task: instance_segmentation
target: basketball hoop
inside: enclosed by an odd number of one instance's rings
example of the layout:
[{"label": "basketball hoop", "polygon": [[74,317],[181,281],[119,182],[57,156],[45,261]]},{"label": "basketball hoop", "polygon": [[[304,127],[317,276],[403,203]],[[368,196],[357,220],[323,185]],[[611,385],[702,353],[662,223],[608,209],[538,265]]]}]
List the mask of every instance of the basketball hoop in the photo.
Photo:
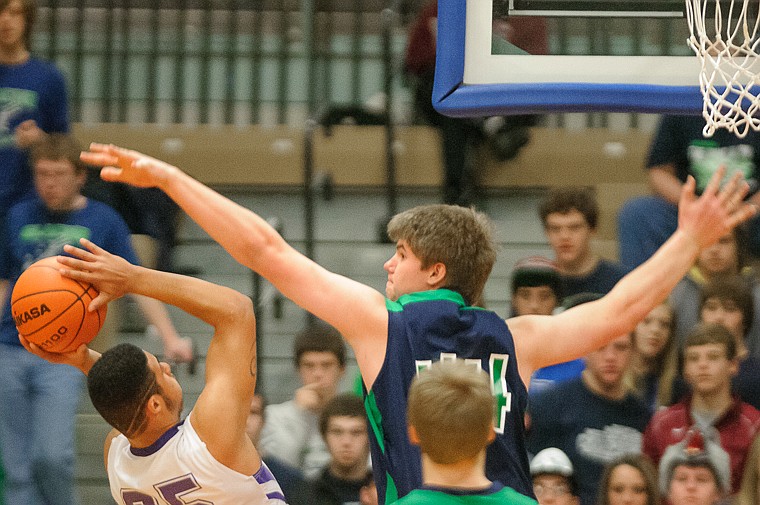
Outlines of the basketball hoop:
[{"label": "basketball hoop", "polygon": [[742,138],[751,130],[760,131],[760,59],[757,52],[760,41],[757,36],[760,23],[760,0],[686,0],[686,16],[691,34],[687,42],[696,54],[701,64],[700,87],[703,97],[703,113],[706,123],[703,133],[708,137],[712,136],[717,128],[725,128]]}]

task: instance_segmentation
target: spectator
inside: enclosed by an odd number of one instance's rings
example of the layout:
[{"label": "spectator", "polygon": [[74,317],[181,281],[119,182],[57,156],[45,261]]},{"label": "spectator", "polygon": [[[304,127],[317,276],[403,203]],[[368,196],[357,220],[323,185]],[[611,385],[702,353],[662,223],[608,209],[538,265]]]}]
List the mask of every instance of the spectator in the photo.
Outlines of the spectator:
[{"label": "spectator", "polygon": [[[557,311],[556,304],[549,312],[549,304],[541,300],[554,290],[555,294],[559,284],[559,275],[553,262],[541,257],[532,257],[520,261],[515,265],[513,273],[513,296],[515,300],[516,316],[536,314],[541,315],[550,315]],[[553,365],[536,370],[531,377],[529,388],[529,396],[534,396],[559,383],[580,377],[586,362],[581,358]],[[580,304],[600,298],[598,295],[584,295],[566,298],[565,304],[559,310],[566,310]],[[532,307],[528,301],[531,297],[535,301]],[[537,285],[543,282],[545,285]],[[552,299],[556,302],[556,296]]]},{"label": "spectator", "polygon": [[752,444],[746,460],[740,488],[736,498],[735,505],[757,505],[760,501],[760,436],[756,436]]},{"label": "spectator", "polygon": [[264,452],[301,471],[307,479],[315,477],[328,461],[330,456],[319,431],[319,417],[326,404],[335,397],[345,370],[346,354],[345,344],[339,332],[325,322],[315,322],[304,329],[296,338],[294,344],[295,365],[302,384],[295,394],[293,399],[280,404],[267,406],[265,413],[266,420],[261,437],[261,447]]},{"label": "spectator", "polygon": [[731,476],[729,458],[728,454],[714,440],[707,440],[699,430],[689,430],[685,435],[684,439],[670,446],[666,450],[660,463],[659,476],[661,490],[670,505],[718,505],[729,493]]},{"label": "spectator", "polygon": [[760,412],[731,394],[731,381],[738,368],[735,339],[724,327],[716,324],[704,324],[697,327],[687,338],[684,350],[684,378],[691,388],[692,393],[677,404],[656,413],[647,427],[642,445],[643,451],[656,463],[660,462],[668,446],[677,443],[689,429],[695,426],[702,432],[717,431],[720,445],[730,455],[732,480],[730,487],[733,492],[738,491],[745,460],[750,445],[760,425]]},{"label": "spectator", "polygon": [[593,293],[606,294],[625,275],[625,270],[618,264],[602,259],[591,249],[591,241],[596,234],[599,210],[595,197],[590,189],[577,187],[552,188],[541,204],[539,212],[546,236],[555,255],[555,261],[560,272],[560,300],[565,297],[581,293]]},{"label": "spectator", "polygon": [[[719,242],[702,251],[690,272],[672,291],[670,301],[674,308],[676,316],[676,338],[681,349],[685,337],[699,320],[699,303],[701,291],[705,284],[718,279],[740,276],[751,290],[751,301],[756,312],[760,312],[760,286],[756,281],[753,271],[746,263],[746,236],[743,228],[739,228],[721,238]],[[753,320],[747,320],[749,324],[746,330],[746,341],[748,349],[753,356],[760,357],[760,324]]]},{"label": "spectator", "polygon": [[531,459],[530,468],[534,489],[539,505],[578,505],[579,501],[577,484],[573,474],[573,465],[565,453],[559,449],[551,447],[542,450]]},{"label": "spectator", "polygon": [[[473,205],[477,196],[477,177],[475,164],[479,147],[487,140],[497,158],[504,161],[514,158],[522,147],[529,142],[528,128],[535,124],[536,118],[532,116],[495,117],[486,128],[480,120],[448,117],[438,113],[433,107],[432,97],[436,57],[437,29],[437,0],[430,0],[422,8],[410,28],[404,64],[405,73],[413,83],[415,112],[419,119],[437,128],[440,133],[444,171],[443,199],[445,203],[466,206]],[[494,34],[500,34],[522,53],[547,54],[546,22],[542,19],[530,18],[495,22]]]},{"label": "spectator", "polygon": [[733,390],[744,401],[760,410],[760,360],[748,352],[745,335],[754,318],[754,308],[751,291],[742,279],[735,277],[714,281],[704,286],[700,298],[700,320],[707,323],[715,323],[724,326],[733,336],[735,340],[737,358],[739,365],[738,371],[732,382]]},{"label": "spectator", "polygon": [[[627,269],[633,269],[651,256],[656,250],[676,229],[679,196],[681,184],[691,175],[696,179],[696,188],[700,193],[720,165],[726,167],[726,178],[739,171],[750,184],[750,202],[756,204],[760,203],[758,192],[758,168],[760,164],[760,134],[751,130],[743,140],[727,130],[719,129],[710,139],[703,136],[704,118],[696,116],[663,116],[651,145],[647,162],[648,180],[654,194],[636,198],[625,203],[618,216],[618,229],[621,264]],[[757,217],[748,222],[751,254],[757,256],[760,251],[760,221]]]},{"label": "spectator", "polygon": [[581,505],[593,505],[596,499],[600,480],[605,465],[617,457],[627,454],[640,452],[642,434],[650,417],[649,409],[631,392],[624,379],[632,354],[632,339],[629,333],[614,340],[599,350],[589,353],[586,357],[586,368],[580,378],[562,383],[532,399],[529,409],[531,424],[527,441],[528,451],[535,453],[549,447],[559,448],[567,454],[572,462],[579,487]]},{"label": "spectator", "polygon": [[303,498],[304,493],[305,481],[301,472],[281,462],[276,458],[267,455],[262,452],[260,448],[260,438],[264,423],[264,410],[266,406],[266,401],[263,395],[256,393],[252,398],[248,415],[246,422],[246,432],[261,456],[262,460],[270,470],[277,480],[289,505],[306,505],[307,502],[297,501]]},{"label": "spectator", "polygon": [[656,468],[646,456],[639,454],[637,455],[625,455],[613,461],[607,465],[601,480],[597,505],[660,505],[660,491],[658,487]]},{"label": "spectator", "polygon": [[320,416],[319,428],[330,455],[329,461],[316,478],[310,482],[309,503],[315,505],[341,505],[354,504],[360,501],[361,489],[373,482],[369,465],[369,446],[367,417],[362,399],[351,393],[345,393],[336,396],[326,405]]},{"label": "spectator", "polygon": [[660,406],[670,404],[673,382],[676,375],[676,366],[666,366],[669,362],[677,361],[677,350],[673,344],[674,317],[672,307],[665,302],[655,308],[638,324],[633,333],[633,355],[630,370],[630,374],[634,387],[653,413]]},{"label": "spectator", "polygon": [[[73,481],[74,459],[74,425],[83,376],[73,368],[49,363],[25,351],[19,341],[10,306],[10,297],[15,280],[27,266],[41,258],[62,254],[65,244],[78,244],[81,237],[91,239],[133,263],[137,262],[126,226],[114,211],[101,203],[89,200],[80,194],[86,170],[79,160],[79,147],[71,137],[63,134],[46,135],[31,151],[37,197],[17,204],[9,210],[0,240],[0,279],[4,280],[1,292],[5,303],[0,328],[0,426],[0,437],[3,441],[3,465],[6,476],[6,498],[10,504],[76,503]],[[179,337],[162,303],[146,297],[134,296],[148,318],[162,333],[165,357],[186,362],[192,358],[192,344]],[[93,342],[103,342],[100,337]]]},{"label": "spectator", "polygon": [[66,88],[63,76],[53,64],[31,57],[29,49],[31,35],[37,12],[36,0],[0,0],[0,28],[5,33],[0,42],[0,164],[3,168],[0,172],[0,221],[4,220],[9,209],[16,203],[34,197],[32,171],[28,163],[28,149],[48,133],[65,133],[69,131],[68,103]]},{"label": "spectator", "polygon": [[449,362],[438,362],[423,370],[413,379],[409,392],[407,416],[409,438],[421,451],[423,485],[421,489],[413,490],[395,503],[399,505],[438,505],[442,503],[465,503],[471,505],[485,505],[495,503],[507,503],[511,505],[535,505],[536,501],[487,478],[485,473],[486,447],[496,439],[493,424],[494,401],[491,391],[490,382],[486,373],[460,360]]},{"label": "spectator", "polygon": [[510,311],[512,316],[535,314],[540,315],[551,315],[560,303],[559,295],[560,281],[557,266],[550,260],[541,256],[531,256],[517,261],[513,267],[512,274]]}]

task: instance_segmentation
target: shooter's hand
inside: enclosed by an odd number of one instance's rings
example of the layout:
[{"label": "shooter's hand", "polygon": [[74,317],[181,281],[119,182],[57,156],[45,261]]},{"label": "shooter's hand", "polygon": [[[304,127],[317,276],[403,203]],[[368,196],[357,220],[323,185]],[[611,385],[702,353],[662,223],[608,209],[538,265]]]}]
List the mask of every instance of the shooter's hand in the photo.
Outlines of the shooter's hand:
[{"label": "shooter's hand", "polygon": [[87,374],[92,365],[101,356],[97,353],[89,349],[86,344],[80,345],[76,350],[65,353],[52,353],[44,350],[35,344],[27,340],[19,333],[18,337],[21,344],[27,351],[49,362],[56,364],[64,364],[72,366]]},{"label": "shooter's hand", "polygon": [[58,256],[59,263],[68,268],[62,270],[63,276],[93,284],[100,293],[89,305],[88,310],[93,311],[113,300],[119,298],[130,291],[129,288],[135,266],[118,256],[111,254],[90,241],[83,238],[79,241],[87,250],[68,245],[64,246],[64,251],[74,257]]}]

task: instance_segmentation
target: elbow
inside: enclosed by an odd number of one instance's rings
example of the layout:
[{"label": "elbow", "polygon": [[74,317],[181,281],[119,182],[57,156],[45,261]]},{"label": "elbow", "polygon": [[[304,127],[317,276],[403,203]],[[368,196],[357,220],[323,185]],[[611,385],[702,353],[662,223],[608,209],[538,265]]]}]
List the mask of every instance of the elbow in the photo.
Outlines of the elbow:
[{"label": "elbow", "polygon": [[228,323],[239,324],[247,324],[251,326],[255,326],[255,319],[252,300],[248,297],[233,290],[225,302],[223,310],[219,311],[219,319],[216,326]]}]

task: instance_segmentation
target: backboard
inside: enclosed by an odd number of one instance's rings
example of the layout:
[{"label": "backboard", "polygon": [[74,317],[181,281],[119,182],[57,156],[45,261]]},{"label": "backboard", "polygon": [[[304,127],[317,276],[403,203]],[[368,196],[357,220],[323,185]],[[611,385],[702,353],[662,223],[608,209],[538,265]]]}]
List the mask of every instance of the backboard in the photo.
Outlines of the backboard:
[{"label": "backboard", "polygon": [[[702,96],[699,89],[700,64],[687,45],[688,29],[684,15],[684,0],[439,0],[438,19],[438,49],[433,103],[437,110],[446,115],[463,117],[513,114],[593,111],[698,114],[702,111]],[[547,18],[550,54],[531,55],[514,46],[504,51],[496,49],[498,23],[505,18],[507,22],[525,16],[538,16]],[[581,37],[551,31],[566,30],[575,24],[580,27],[614,27],[604,50],[579,41]],[[655,25],[661,27],[659,37],[672,37],[671,49],[648,47],[632,29],[646,30]],[[639,47],[627,47],[625,32],[629,38],[638,40]],[[567,18],[557,25],[556,18]]]}]

